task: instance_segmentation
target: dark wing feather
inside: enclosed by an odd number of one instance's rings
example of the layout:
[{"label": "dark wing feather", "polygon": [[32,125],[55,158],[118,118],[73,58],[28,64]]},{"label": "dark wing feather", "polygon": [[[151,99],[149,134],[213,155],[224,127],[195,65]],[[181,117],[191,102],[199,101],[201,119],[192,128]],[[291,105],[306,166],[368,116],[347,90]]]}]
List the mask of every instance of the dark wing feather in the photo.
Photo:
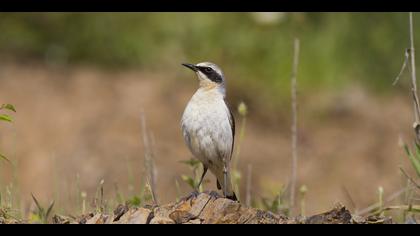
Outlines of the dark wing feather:
[{"label": "dark wing feather", "polygon": [[229,112],[229,114],[228,115],[231,128],[232,132],[232,138],[233,136],[232,143],[232,147],[231,154],[230,158],[232,158],[232,156],[234,148],[235,132],[235,120],[230,108],[226,100],[224,100],[224,101]]}]

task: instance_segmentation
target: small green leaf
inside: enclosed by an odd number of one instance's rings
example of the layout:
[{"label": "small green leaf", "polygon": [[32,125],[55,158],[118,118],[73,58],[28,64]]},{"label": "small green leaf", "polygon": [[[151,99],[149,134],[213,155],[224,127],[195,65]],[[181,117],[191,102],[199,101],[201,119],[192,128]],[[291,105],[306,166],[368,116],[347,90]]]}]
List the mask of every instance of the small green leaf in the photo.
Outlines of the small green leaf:
[{"label": "small green leaf", "polygon": [[245,103],[243,102],[241,102],[238,106],[238,113],[242,116],[246,116],[247,114],[247,107]]},{"label": "small green leaf", "polygon": [[136,206],[134,207],[139,207],[141,205],[141,201],[140,197],[136,196],[133,196],[132,198],[128,200],[129,205]]},{"label": "small green leaf", "polygon": [[0,106],[0,111],[2,109],[6,109],[10,110],[14,112],[16,112],[16,110],[13,105],[9,104],[2,104],[1,108]]},{"label": "small green leaf", "polygon": [[420,162],[420,145],[416,143],[415,142],[417,152],[415,153],[417,153],[416,157],[419,162]]},{"label": "small green leaf", "polygon": [[405,150],[407,155],[411,155],[411,152],[407,144],[404,144],[404,150]]},{"label": "small green leaf", "polygon": [[278,212],[278,210],[280,206],[280,202],[278,197],[276,197],[273,201],[271,206],[271,210],[275,212]]},{"label": "small green leaf", "polygon": [[0,120],[7,121],[8,122],[12,122],[12,118],[9,116],[5,114],[0,114]]},{"label": "small green leaf", "polygon": [[2,159],[8,162],[10,162],[10,160],[0,153],[0,159]]},{"label": "small green leaf", "polygon": [[195,181],[190,176],[182,175],[181,177],[183,181],[187,183],[191,188],[195,189]]},{"label": "small green leaf", "polygon": [[35,214],[31,212],[28,218],[28,221],[31,223],[40,223],[41,221],[41,219],[39,215],[37,214]]},{"label": "small green leaf", "polygon": [[413,166],[416,171],[417,174],[420,178],[420,148],[419,148],[416,143],[416,151],[415,155],[411,152],[407,145],[404,145],[404,149],[406,150],[408,157]]},{"label": "small green leaf", "polygon": [[240,172],[236,170],[233,170],[232,173],[232,179],[234,179],[234,181],[238,181],[238,183],[241,179],[241,177],[242,177]]},{"label": "small green leaf", "polygon": [[265,210],[269,210],[270,208],[270,206],[267,199],[266,198],[262,198],[262,203]]},{"label": "small green leaf", "polygon": [[200,163],[200,161],[194,158],[192,158],[188,160],[180,161],[180,162],[190,166],[193,167],[198,166]]}]

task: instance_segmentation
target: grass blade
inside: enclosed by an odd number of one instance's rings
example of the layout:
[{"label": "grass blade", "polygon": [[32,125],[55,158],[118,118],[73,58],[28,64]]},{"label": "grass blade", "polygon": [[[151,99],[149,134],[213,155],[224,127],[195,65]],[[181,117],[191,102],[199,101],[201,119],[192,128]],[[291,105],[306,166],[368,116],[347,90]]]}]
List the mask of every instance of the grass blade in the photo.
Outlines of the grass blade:
[{"label": "grass blade", "polygon": [[7,121],[8,122],[12,122],[13,121],[11,117],[10,116],[5,114],[1,114],[0,116],[0,120]]},{"label": "grass blade", "polygon": [[10,163],[10,160],[6,157],[0,153],[0,159],[2,159]]},{"label": "grass blade", "polygon": [[405,146],[406,151],[408,155],[408,157],[414,168],[418,176],[420,177],[420,149],[418,145],[416,143],[416,153],[414,154],[410,151],[406,145]]},{"label": "grass blade", "polygon": [[46,214],[45,215],[45,221],[47,221],[52,210],[55,202],[53,200],[47,210]]},{"label": "grass blade", "polygon": [[184,160],[180,161],[179,162],[187,165],[193,167],[197,166],[201,163],[200,162],[198,159],[192,158],[188,160]]},{"label": "grass blade", "polygon": [[417,213],[420,213],[420,205],[398,205],[396,206],[389,206],[383,209],[384,211],[393,210],[404,210]]},{"label": "grass blade", "polygon": [[0,108],[0,111],[2,109],[6,109],[11,111],[16,112],[16,110],[12,104],[2,104]]},{"label": "grass blade", "polygon": [[416,158],[420,163],[420,145],[417,143],[415,143],[416,147],[417,155],[416,154]]},{"label": "grass blade", "polygon": [[42,210],[43,212],[43,208],[41,206],[35,196],[31,193],[32,198],[34,201],[39,211],[41,211]]}]

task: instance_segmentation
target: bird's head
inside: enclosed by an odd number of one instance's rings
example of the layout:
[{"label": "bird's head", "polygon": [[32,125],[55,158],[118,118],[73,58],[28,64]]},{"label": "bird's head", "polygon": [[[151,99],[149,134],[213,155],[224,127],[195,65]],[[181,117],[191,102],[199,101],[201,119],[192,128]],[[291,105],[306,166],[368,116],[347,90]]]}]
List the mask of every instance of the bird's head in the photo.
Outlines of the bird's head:
[{"label": "bird's head", "polygon": [[200,87],[205,88],[224,88],[225,81],[223,73],[219,67],[213,63],[209,62],[200,62],[202,63],[195,64],[183,63],[182,65],[192,70],[196,73],[198,78],[200,82]]}]

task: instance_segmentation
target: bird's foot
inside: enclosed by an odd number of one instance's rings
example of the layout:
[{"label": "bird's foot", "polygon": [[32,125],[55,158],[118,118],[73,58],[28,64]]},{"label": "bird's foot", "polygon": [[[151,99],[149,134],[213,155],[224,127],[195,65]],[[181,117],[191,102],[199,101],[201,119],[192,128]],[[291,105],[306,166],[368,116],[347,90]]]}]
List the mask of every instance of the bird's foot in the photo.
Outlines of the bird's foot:
[{"label": "bird's foot", "polygon": [[200,193],[198,190],[195,190],[188,195],[187,196],[180,199],[180,202],[184,202],[183,201],[185,202],[190,200],[193,199],[197,198]]},{"label": "bird's foot", "polygon": [[205,191],[205,193],[207,193],[209,195],[211,195],[209,196],[215,200],[222,197],[218,192],[214,191]]}]

